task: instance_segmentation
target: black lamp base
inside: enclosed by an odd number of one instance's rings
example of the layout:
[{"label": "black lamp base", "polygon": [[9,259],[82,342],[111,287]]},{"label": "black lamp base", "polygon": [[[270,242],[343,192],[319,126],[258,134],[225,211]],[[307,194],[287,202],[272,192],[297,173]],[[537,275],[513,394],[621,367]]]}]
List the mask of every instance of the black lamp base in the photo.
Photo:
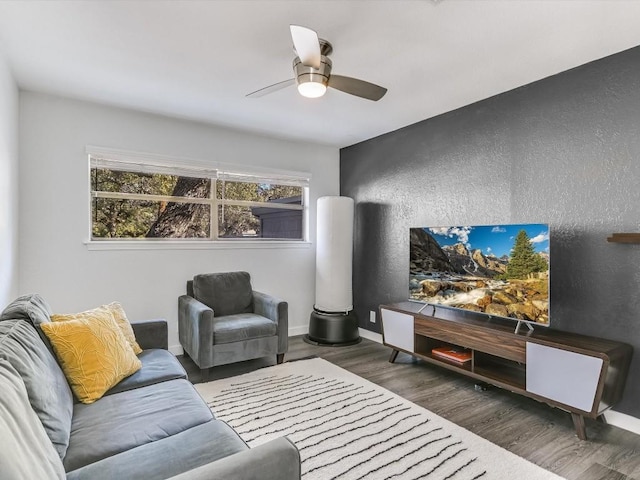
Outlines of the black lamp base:
[{"label": "black lamp base", "polygon": [[347,313],[325,313],[314,310],[310,316],[309,333],[302,338],[305,342],[313,345],[328,346],[346,346],[358,344],[362,340],[359,334],[357,318],[353,310]]}]

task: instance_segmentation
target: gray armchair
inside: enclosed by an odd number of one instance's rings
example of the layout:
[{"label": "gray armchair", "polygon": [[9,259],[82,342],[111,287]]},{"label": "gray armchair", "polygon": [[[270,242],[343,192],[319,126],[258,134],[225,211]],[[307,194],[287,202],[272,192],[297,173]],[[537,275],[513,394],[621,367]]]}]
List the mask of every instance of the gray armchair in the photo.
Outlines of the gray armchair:
[{"label": "gray armchair", "polygon": [[203,381],[207,380],[209,367],[269,356],[275,354],[277,363],[282,363],[288,347],[288,303],[252,289],[249,272],[229,272],[196,275],[192,280],[187,282],[187,294],[179,297],[178,327],[180,343],[186,355],[190,357],[201,370]]}]

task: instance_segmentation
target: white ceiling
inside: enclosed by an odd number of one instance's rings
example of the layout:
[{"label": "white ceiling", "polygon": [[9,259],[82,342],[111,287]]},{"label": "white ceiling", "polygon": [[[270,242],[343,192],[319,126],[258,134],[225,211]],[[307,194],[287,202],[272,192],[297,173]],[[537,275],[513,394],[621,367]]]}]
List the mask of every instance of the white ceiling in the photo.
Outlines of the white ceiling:
[{"label": "white ceiling", "polygon": [[[280,137],[344,147],[494,95],[640,44],[640,0],[358,0],[106,1],[26,1],[0,0],[0,47],[21,89],[40,91],[237,128]],[[245,98],[246,93],[291,77],[293,55],[289,29],[291,23],[311,27],[334,45],[333,72],[363,79],[389,88],[386,96],[376,103],[331,90],[321,99],[302,99],[293,86],[262,98]]]}]

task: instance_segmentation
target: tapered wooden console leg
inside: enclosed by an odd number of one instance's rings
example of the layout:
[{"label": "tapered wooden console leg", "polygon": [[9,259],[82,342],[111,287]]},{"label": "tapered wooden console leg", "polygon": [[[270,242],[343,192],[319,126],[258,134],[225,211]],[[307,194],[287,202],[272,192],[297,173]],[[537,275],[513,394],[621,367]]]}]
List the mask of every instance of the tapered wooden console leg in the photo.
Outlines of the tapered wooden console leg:
[{"label": "tapered wooden console leg", "polygon": [[390,356],[389,361],[389,363],[394,363],[396,359],[399,352],[398,350],[393,349]]},{"label": "tapered wooden console leg", "polygon": [[584,418],[583,416],[575,413],[571,413],[572,418],[577,435],[580,440],[587,440],[586,430]]},{"label": "tapered wooden console leg", "polygon": [[277,354],[276,358],[277,364],[282,364],[284,360],[284,353],[280,353],[282,354]]}]

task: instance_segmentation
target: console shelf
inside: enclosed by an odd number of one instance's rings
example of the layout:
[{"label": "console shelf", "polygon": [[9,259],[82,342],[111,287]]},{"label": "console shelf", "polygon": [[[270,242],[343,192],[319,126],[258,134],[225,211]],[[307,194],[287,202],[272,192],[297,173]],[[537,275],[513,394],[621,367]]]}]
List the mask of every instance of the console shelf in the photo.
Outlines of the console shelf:
[{"label": "console shelf", "polygon": [[[584,417],[596,418],[621,399],[632,354],[632,347],[627,344],[539,327],[532,332],[520,333],[514,331],[514,324],[506,320],[494,319],[476,313],[429,306],[413,302],[400,303],[379,306],[383,330],[383,343],[392,348],[390,362],[394,362],[398,352],[402,351],[425,361],[548,404],[570,412],[579,438],[586,440]],[[471,353],[471,359],[463,364],[432,354],[433,349],[439,347],[466,349]]]}]

